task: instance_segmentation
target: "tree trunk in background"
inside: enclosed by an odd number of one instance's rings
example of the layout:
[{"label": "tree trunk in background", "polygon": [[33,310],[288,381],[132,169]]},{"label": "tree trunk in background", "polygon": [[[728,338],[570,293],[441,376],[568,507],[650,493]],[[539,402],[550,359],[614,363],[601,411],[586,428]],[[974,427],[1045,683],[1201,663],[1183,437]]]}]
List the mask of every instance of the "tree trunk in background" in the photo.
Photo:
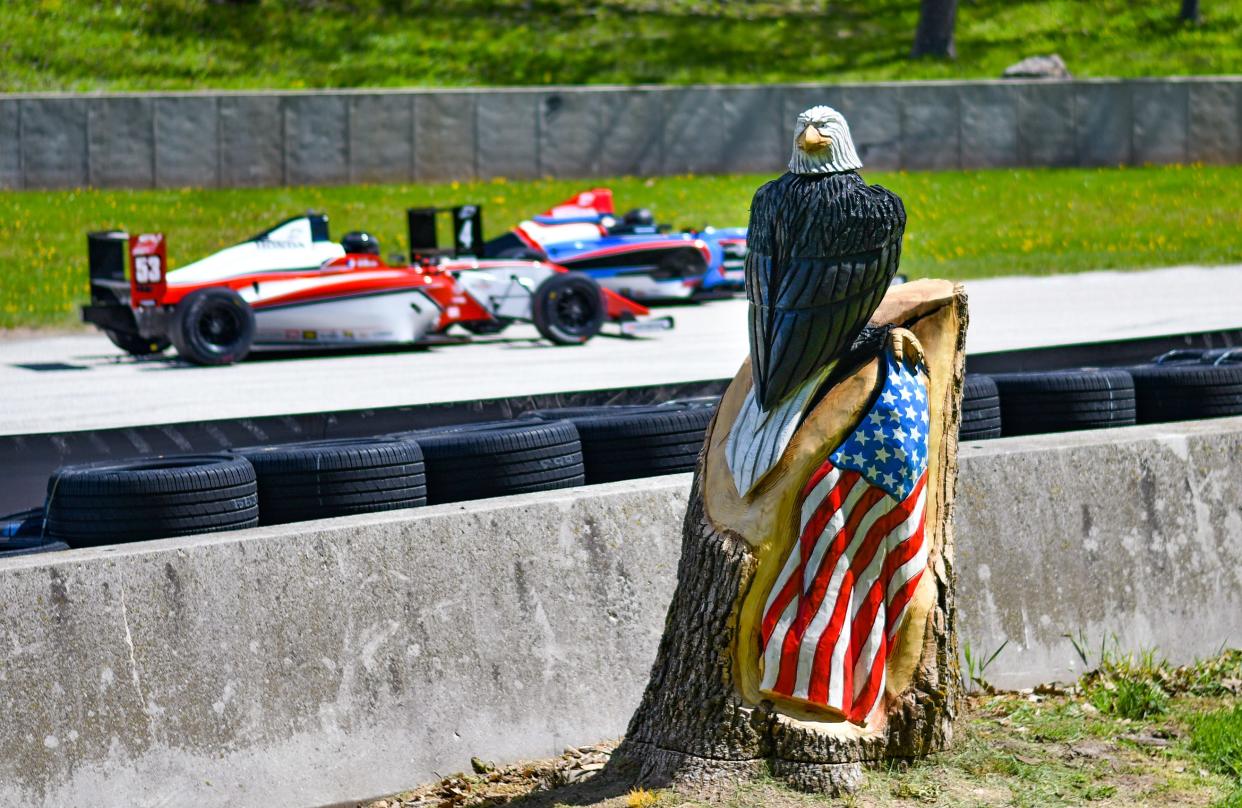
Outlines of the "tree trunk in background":
[{"label": "tree trunk in background", "polygon": [[957,5],[957,0],[922,0],[919,22],[912,52],[913,58],[928,56],[956,59],[956,52],[954,34]]},{"label": "tree trunk in background", "polygon": [[1198,0],[1182,0],[1180,15],[1181,20],[1197,24],[1200,20],[1199,4]]}]

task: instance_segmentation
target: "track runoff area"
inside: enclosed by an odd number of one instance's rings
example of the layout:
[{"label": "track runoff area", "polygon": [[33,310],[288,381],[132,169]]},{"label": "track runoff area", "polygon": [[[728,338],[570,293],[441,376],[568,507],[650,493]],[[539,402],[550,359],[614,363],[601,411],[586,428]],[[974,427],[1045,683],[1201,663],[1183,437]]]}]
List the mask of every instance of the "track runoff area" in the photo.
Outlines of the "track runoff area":
[{"label": "track runoff area", "polygon": [[[747,353],[746,301],[740,298],[664,307],[652,313],[675,317],[675,330],[631,338],[599,337],[582,346],[553,346],[539,339],[533,327],[516,325],[496,337],[475,337],[466,342],[397,350],[262,354],[234,366],[203,368],[179,362],[174,354],[138,361],[122,354],[101,334],[83,330],[82,334],[0,338],[0,435],[19,435],[221,419],[322,412],[675,383],[732,377]],[[966,284],[970,300],[969,353],[981,353],[1242,327],[1242,265],[983,280]]]}]

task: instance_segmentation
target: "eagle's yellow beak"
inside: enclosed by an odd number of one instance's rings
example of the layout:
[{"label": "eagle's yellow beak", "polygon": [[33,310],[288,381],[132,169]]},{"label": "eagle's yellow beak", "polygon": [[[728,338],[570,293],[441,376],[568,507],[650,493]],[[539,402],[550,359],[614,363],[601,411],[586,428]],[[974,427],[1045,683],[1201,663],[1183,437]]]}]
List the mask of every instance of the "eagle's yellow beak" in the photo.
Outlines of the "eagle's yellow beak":
[{"label": "eagle's yellow beak", "polygon": [[797,137],[796,142],[799,148],[808,153],[814,153],[822,151],[828,148],[831,144],[831,138],[823,136],[816,128],[813,124],[809,124]]}]

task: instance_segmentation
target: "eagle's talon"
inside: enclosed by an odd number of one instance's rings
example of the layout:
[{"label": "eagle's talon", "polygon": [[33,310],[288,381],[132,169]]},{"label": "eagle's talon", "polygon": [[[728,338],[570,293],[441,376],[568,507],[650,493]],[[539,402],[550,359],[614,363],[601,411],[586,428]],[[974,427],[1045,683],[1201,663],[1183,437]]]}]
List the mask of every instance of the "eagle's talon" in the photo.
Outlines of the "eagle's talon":
[{"label": "eagle's talon", "polygon": [[896,360],[904,364],[913,370],[925,367],[925,355],[921,344],[913,333],[903,328],[894,328],[889,335],[889,347]]}]

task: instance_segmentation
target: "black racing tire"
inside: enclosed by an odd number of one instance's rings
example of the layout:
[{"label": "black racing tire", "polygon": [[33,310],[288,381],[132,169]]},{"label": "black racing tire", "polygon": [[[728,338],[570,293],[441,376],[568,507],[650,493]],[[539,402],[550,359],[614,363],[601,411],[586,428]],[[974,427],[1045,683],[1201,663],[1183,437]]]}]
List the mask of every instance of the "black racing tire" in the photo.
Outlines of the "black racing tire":
[{"label": "black racing tire", "polygon": [[391,437],[412,440],[419,445],[425,458],[428,502],[434,504],[580,486],[585,482],[582,449],[577,431],[570,422],[545,423],[537,421],[515,419],[450,426],[400,433]]},{"label": "black racing tire", "polygon": [[47,483],[46,534],[75,548],[247,528],[258,524],[258,496],[254,469],[246,459],[223,453],[213,454],[160,456],[66,466],[54,472]]},{"label": "black racing tire", "polygon": [[1242,414],[1242,364],[1226,362],[1219,365],[1205,364],[1167,364],[1138,366],[1128,369],[1134,378],[1138,423],[1152,423],[1228,416]]},{"label": "black racing tire", "polygon": [[606,307],[602,290],[595,280],[583,274],[557,272],[544,280],[535,290],[531,300],[532,322],[543,337],[558,345],[578,345],[586,342],[596,335],[602,326],[606,315]]},{"label": "black racing tire", "polygon": [[1135,392],[1134,383],[1129,373],[1118,369],[1075,369],[1054,371],[994,374],[990,376],[999,392],[1001,418],[1005,435],[1022,435],[1130,425],[1135,424]]},{"label": "black racing tire", "polygon": [[998,438],[1002,436],[1002,420],[999,393],[995,383],[988,376],[980,374],[967,374],[964,380],[959,440],[978,440]]},{"label": "black racing tire", "polygon": [[135,333],[117,331],[113,329],[104,329],[104,333],[114,345],[132,356],[140,357],[160,354],[167,350],[171,343],[167,338],[147,338]]},{"label": "black racing tire", "polygon": [[694,471],[703,445],[706,427],[714,416],[715,408],[687,402],[655,405],[624,405],[558,408],[528,411],[521,418],[548,421],[569,421],[576,427],[582,443],[586,482],[590,484]]},{"label": "black racing tire", "polygon": [[417,507],[426,504],[426,479],[422,452],[413,441],[388,438],[343,438],[267,446],[243,447],[231,451],[249,460],[255,469],[258,485],[260,524],[270,525],[353,514]]},{"label": "black racing tire", "polygon": [[176,305],[171,322],[170,337],[180,357],[194,364],[206,366],[228,365],[241,361],[250,351],[255,335],[256,324],[254,312],[248,303],[234,290],[224,287],[214,287],[193,292]]}]

